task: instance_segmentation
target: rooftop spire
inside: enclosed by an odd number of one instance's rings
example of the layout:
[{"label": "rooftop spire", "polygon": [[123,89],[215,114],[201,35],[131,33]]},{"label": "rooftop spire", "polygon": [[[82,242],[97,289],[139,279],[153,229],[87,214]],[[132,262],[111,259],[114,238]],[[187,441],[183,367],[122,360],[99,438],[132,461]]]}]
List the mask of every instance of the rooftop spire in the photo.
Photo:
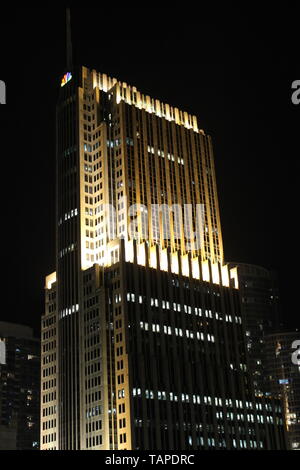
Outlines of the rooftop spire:
[{"label": "rooftop spire", "polygon": [[66,15],[66,22],[67,42],[67,66],[68,72],[71,72],[73,67],[73,58],[72,43],[71,24],[71,15],[70,8],[67,8]]}]

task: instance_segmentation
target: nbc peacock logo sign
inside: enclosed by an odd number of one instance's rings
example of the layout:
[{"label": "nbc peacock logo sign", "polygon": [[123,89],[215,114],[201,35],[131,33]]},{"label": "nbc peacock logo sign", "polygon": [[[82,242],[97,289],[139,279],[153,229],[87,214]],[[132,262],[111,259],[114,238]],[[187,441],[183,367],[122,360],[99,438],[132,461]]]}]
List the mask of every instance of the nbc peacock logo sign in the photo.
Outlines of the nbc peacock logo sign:
[{"label": "nbc peacock logo sign", "polygon": [[72,80],[72,74],[70,73],[66,73],[62,79],[61,83],[61,87],[63,87]]}]

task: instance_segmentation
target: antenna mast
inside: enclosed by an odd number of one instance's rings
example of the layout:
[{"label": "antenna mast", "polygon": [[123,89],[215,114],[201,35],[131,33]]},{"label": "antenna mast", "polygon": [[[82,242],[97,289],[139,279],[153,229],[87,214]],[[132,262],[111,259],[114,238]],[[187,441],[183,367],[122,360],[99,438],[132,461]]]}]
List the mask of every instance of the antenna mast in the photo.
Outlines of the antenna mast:
[{"label": "antenna mast", "polygon": [[71,15],[70,8],[67,8],[66,15],[66,22],[67,42],[67,64],[68,72],[71,72],[73,68],[73,57],[72,42],[71,23]]}]

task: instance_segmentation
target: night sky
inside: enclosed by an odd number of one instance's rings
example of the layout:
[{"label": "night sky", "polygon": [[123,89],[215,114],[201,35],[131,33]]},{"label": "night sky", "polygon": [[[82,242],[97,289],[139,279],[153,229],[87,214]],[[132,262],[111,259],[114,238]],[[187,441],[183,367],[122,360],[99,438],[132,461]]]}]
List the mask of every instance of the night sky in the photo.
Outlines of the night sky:
[{"label": "night sky", "polygon": [[[294,307],[296,294],[299,290],[297,277],[289,270],[297,265],[299,240],[297,223],[296,192],[298,187],[299,129],[300,106],[294,106],[291,101],[291,83],[300,78],[297,15],[295,11],[263,11],[252,2],[241,11],[228,5],[225,12],[213,7],[209,10],[169,8],[72,8],[73,37],[75,62],[98,70],[137,87],[144,93],[196,115],[202,128],[213,137],[219,198],[226,260],[253,263],[277,270],[279,274],[284,325],[291,328],[300,326],[299,309]],[[6,80],[8,105],[0,107],[2,232],[2,296],[0,320],[16,321],[33,326],[38,333],[41,314],[44,308],[44,277],[55,269],[55,107],[62,75],[65,71],[65,11],[62,5],[58,7],[10,9],[0,16],[0,33],[1,49],[0,80]]]}]

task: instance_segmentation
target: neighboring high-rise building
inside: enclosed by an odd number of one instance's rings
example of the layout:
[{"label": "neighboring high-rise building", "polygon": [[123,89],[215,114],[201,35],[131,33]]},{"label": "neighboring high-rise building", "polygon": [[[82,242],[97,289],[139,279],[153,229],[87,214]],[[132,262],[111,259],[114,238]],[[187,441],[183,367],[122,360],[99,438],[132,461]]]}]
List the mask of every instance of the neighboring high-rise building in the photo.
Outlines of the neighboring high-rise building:
[{"label": "neighboring high-rise building", "polygon": [[82,66],[78,71],[70,69],[63,79],[57,110],[57,271],[46,278],[46,308],[42,320],[42,369],[41,448],[58,450],[99,449],[191,450],[196,449],[284,449],[285,441],[280,403],[269,397],[256,397],[249,373],[239,295],[237,271],[224,263],[221,229],[211,139],[198,127],[197,118],[142,94],[135,88]]},{"label": "neighboring high-rise building", "polygon": [[259,266],[252,265],[241,263],[228,263],[231,268],[237,268],[238,274],[239,289],[241,298],[242,312],[246,330],[247,345],[250,367],[253,379],[254,388],[256,394],[270,394],[270,384],[266,370],[266,363],[265,336],[278,330],[279,326],[279,306],[278,283],[276,273]]},{"label": "neighboring high-rise building", "polygon": [[283,403],[284,412],[289,448],[292,450],[300,450],[300,352],[296,354],[300,347],[300,334],[298,330],[295,332],[281,332],[266,336],[266,352],[267,372],[270,383],[271,391],[274,396],[281,396]]},{"label": "neighboring high-rise building", "polygon": [[0,322],[0,450],[33,450],[39,448],[40,426],[40,341],[33,336],[33,332],[31,328],[15,324]]}]

